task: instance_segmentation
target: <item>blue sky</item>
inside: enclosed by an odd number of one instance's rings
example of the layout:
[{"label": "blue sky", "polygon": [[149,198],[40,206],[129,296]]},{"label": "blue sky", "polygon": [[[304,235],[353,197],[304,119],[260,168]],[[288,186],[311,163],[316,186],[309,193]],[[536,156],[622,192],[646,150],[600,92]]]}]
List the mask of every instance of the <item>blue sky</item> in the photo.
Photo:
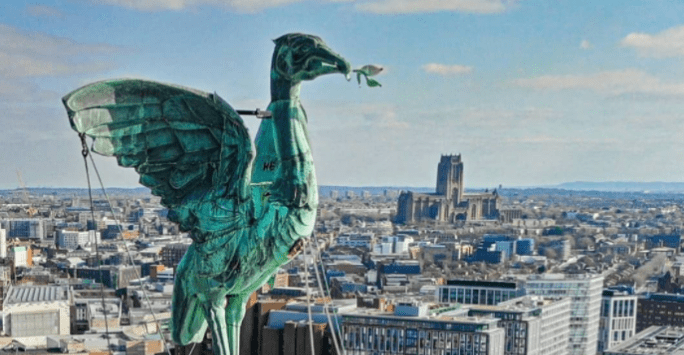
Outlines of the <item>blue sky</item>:
[{"label": "blue sky", "polygon": [[[361,88],[339,75],[323,77],[303,85],[302,100],[310,119],[309,124],[319,184],[433,186],[440,154],[462,153],[466,166],[466,186],[479,187],[551,184],[569,181],[682,181],[684,150],[681,133],[684,127],[684,1],[489,0],[344,0],[328,1],[258,0],[66,0],[28,2],[7,0],[0,5],[0,129],[0,188],[17,188],[17,168],[28,186],[86,186],[78,139],[69,126],[60,98],[71,90],[93,81],[116,77],[139,77],[216,92],[236,108],[265,108],[269,101],[269,68],[274,38],[291,31],[317,34],[356,67],[371,63],[386,67],[379,79],[383,88]],[[134,171],[117,167],[113,159],[97,159],[107,186],[138,186]],[[245,117],[253,134],[258,120]]]}]

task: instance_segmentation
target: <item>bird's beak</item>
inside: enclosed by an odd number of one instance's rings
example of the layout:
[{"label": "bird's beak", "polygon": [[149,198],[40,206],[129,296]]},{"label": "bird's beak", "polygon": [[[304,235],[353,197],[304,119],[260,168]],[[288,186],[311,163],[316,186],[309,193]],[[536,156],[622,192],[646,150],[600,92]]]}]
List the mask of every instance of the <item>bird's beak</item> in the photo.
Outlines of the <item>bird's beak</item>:
[{"label": "bird's beak", "polygon": [[318,76],[333,73],[342,73],[348,81],[351,80],[351,74],[352,70],[349,62],[341,56],[333,51],[325,45],[319,45],[316,52],[309,61],[309,70],[311,75],[311,79]]}]

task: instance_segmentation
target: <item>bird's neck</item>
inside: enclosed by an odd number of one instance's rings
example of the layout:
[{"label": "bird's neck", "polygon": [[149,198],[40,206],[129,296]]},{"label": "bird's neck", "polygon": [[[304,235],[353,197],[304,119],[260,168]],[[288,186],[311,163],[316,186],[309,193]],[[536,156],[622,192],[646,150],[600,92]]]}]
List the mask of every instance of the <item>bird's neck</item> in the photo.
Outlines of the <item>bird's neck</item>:
[{"label": "bird's neck", "polygon": [[[274,154],[279,164],[279,178],[288,181],[292,184],[298,184],[298,193],[307,195],[299,202],[315,210],[318,202],[317,187],[313,163],[313,159],[308,135],[306,114],[300,102],[300,83],[294,84],[283,81],[271,81],[271,102],[268,108],[272,113],[271,119],[262,122],[262,128],[271,131],[270,135],[257,135],[257,158],[259,158],[259,146],[265,155]],[[301,191],[302,187],[305,192]]]},{"label": "bird's neck", "polygon": [[278,78],[273,78],[271,82],[271,102],[286,100],[299,102],[301,86],[301,82],[292,82],[284,79]]},{"label": "bird's neck", "polygon": [[297,157],[297,159],[310,161],[312,160],[307,130],[307,119],[306,114],[301,105],[299,96],[301,84],[300,82],[295,83],[276,77],[271,80],[271,102],[268,109],[272,112],[272,117],[269,125],[273,130],[273,137],[279,160],[283,161]]}]

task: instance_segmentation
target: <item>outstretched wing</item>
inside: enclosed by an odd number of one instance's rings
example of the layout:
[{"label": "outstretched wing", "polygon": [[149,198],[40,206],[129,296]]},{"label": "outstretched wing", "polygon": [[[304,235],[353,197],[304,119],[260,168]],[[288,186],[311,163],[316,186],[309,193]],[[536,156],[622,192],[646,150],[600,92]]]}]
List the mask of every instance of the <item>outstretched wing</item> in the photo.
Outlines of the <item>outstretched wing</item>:
[{"label": "outstretched wing", "polygon": [[232,198],[243,201],[249,198],[250,166],[253,156],[249,134],[240,117],[226,102],[216,95],[176,86],[141,80],[108,80],[87,85],[68,94],[63,99],[73,129],[94,138],[92,150],[103,155],[116,157],[120,166],[133,167],[140,175],[140,184],[151,188],[153,194],[162,197],[162,204],[172,209],[179,207],[188,196],[204,194],[210,191],[219,197]]}]

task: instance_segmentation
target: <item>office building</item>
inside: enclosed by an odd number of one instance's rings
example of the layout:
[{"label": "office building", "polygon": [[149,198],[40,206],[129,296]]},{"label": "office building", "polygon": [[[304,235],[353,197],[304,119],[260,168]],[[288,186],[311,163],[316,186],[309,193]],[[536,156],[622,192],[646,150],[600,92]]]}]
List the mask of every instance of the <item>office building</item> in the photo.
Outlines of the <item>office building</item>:
[{"label": "office building", "polygon": [[427,305],[410,303],[397,303],[392,313],[376,309],[358,309],[342,314],[342,341],[348,355],[397,354],[451,354],[474,355],[503,355],[505,331],[497,325],[498,319],[490,317],[472,317],[450,316],[449,312],[428,314]]},{"label": "office building", "polygon": [[161,257],[162,263],[165,267],[174,268],[178,265],[182,258],[190,247],[192,245],[189,243],[174,243],[163,246],[161,250]]},{"label": "office building", "polygon": [[102,284],[108,288],[119,289],[129,286],[131,280],[139,279],[141,270],[139,265],[129,266],[119,265],[115,266],[111,266],[96,267],[81,267],[74,269],[69,269],[70,273],[76,277],[84,279],[89,279]]},{"label": "office building", "polygon": [[496,305],[500,303],[523,295],[524,291],[520,288],[516,282],[500,281],[453,280],[447,280],[445,285],[439,285],[436,289],[436,301],[440,303],[482,304],[483,305]]},{"label": "office building", "polygon": [[601,315],[599,328],[598,351],[601,352],[607,349],[612,348],[629,339],[636,334],[637,306],[637,296],[630,292],[611,289],[605,289],[602,294]]},{"label": "office building", "polygon": [[498,325],[506,331],[504,350],[504,355],[563,355],[568,353],[570,313],[570,298],[554,298],[535,296],[522,296],[499,304],[495,306],[483,305],[468,305],[468,316],[481,316],[490,315],[499,319]]},{"label": "office building", "polygon": [[638,298],[638,309],[636,321],[636,331],[640,332],[645,329],[652,326],[667,326],[684,327],[684,295],[670,294],[647,294]]},{"label": "office building", "polygon": [[88,231],[64,230],[60,230],[58,234],[57,245],[62,248],[70,250],[76,249],[80,246],[82,247],[90,245],[90,246],[94,247],[96,243],[99,243],[101,239],[100,232],[92,230]]},{"label": "office building", "polygon": [[41,241],[45,239],[45,230],[43,220],[36,218],[31,219],[8,219],[0,222],[0,226],[7,231],[7,238],[31,239]]},{"label": "office building", "polygon": [[525,287],[527,294],[532,295],[559,297],[571,297],[571,305],[570,334],[569,354],[576,355],[594,354],[597,350],[598,336],[603,286],[603,276],[590,274],[573,275],[569,274],[544,274],[540,275],[530,275],[527,279]]},{"label": "office building", "polygon": [[340,246],[355,247],[363,248],[371,250],[374,242],[375,237],[375,233],[345,233],[339,235],[335,240],[336,245]]}]

